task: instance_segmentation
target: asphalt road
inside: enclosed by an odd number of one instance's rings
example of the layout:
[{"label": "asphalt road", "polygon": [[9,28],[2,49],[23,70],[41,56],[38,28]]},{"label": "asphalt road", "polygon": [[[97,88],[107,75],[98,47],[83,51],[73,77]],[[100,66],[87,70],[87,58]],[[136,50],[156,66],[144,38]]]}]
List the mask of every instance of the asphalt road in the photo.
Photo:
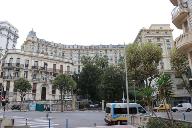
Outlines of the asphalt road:
[{"label": "asphalt road", "polygon": [[[104,112],[100,111],[76,111],[74,112],[62,112],[64,113],[59,112],[55,112],[49,113],[50,122],[51,128],[66,128],[66,121],[68,118],[68,128],[85,127],[92,127],[96,124],[98,126],[104,126],[106,125],[104,121]],[[26,123],[26,117],[27,119],[27,124],[35,128],[48,128],[49,124],[49,119],[47,119],[47,112],[38,112],[36,111],[32,112],[28,112],[10,111],[6,111],[5,113],[5,117],[10,118],[14,118],[15,125],[19,126],[20,125],[25,125]],[[0,116],[4,115],[3,114],[3,112],[1,110]]]},{"label": "asphalt road", "polygon": [[[178,120],[184,120],[190,122],[192,122],[192,112],[172,112],[173,118],[173,119]],[[166,112],[160,112],[155,114],[157,115],[157,116],[165,118],[169,118],[168,117]]]}]

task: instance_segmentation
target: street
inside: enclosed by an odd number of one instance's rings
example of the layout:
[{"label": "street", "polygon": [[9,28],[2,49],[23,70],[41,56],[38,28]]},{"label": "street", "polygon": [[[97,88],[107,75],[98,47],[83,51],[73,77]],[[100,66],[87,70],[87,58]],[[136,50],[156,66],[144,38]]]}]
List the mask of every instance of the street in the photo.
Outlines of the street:
[{"label": "street", "polygon": [[[104,126],[106,125],[104,121],[104,112],[98,111],[77,111],[73,112],[62,112],[64,113],[59,112],[55,112],[49,113],[50,123],[51,121],[51,128],[65,128],[66,126],[66,121],[68,118],[68,128],[83,127],[91,127],[95,126],[95,123],[98,126]],[[12,118],[14,118],[15,125],[18,126],[25,125],[26,123],[26,117],[27,119],[27,123],[30,127],[39,128],[48,128],[49,124],[49,120],[47,118],[47,112],[42,112],[32,111],[28,112],[12,111],[6,111],[5,113],[5,117]],[[0,114],[2,117],[3,113],[2,110]]]},{"label": "street", "polygon": [[[173,119],[178,120],[184,120],[190,122],[192,122],[192,112],[172,112],[173,118]],[[157,116],[165,118],[169,118],[167,117],[167,113],[165,112],[160,112],[156,113]]]},{"label": "street", "polygon": [[[29,112],[11,111],[5,111],[5,117],[10,118],[14,118],[14,122],[16,126],[26,125],[26,122],[30,127],[37,128],[48,128],[49,126],[49,117],[50,119],[50,124],[51,128],[66,128],[66,122],[68,119],[68,128],[85,127],[92,127],[96,125],[99,126],[104,126],[106,125],[104,121],[104,112],[100,111],[67,111],[62,113],[60,112],[54,112],[50,113],[46,112],[30,111]],[[173,118],[179,120],[184,120],[184,116],[185,116],[185,120],[188,121],[192,122],[192,112],[174,112],[176,113],[171,113],[173,114]],[[158,115],[156,116],[167,118],[167,116],[166,112],[160,112],[155,114]],[[1,118],[3,115],[3,111],[1,111],[0,114]],[[48,113],[48,117],[47,115]],[[26,120],[27,118],[27,122]]]}]

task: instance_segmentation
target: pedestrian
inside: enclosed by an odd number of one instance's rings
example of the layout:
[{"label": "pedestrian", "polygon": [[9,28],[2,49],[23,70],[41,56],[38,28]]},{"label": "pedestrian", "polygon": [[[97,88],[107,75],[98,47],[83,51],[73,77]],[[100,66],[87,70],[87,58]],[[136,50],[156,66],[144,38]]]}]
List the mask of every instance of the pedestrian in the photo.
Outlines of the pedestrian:
[{"label": "pedestrian", "polygon": [[5,107],[8,112],[9,106],[9,99],[7,97],[5,101],[6,102]]},{"label": "pedestrian", "polygon": [[3,97],[2,102],[3,109],[5,112],[5,107],[6,103],[5,99]]}]

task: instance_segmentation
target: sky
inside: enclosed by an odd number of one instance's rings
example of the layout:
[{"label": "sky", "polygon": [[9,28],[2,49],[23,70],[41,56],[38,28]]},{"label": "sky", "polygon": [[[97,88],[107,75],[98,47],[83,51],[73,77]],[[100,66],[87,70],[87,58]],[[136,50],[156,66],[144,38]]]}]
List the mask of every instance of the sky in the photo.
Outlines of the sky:
[{"label": "sky", "polygon": [[176,28],[172,23],[171,16],[171,12],[174,7],[169,0],[0,0],[0,21],[8,21],[19,30],[19,37],[17,45],[17,48],[20,48],[21,44],[25,41],[29,31],[33,29],[36,33],[38,38],[47,40],[51,42],[52,41],[56,43],[85,45],[114,44],[132,43],[136,37],[140,29],[144,27],[147,28],[152,24],[170,24],[171,28],[174,29],[173,34],[174,39],[181,34],[181,31]]}]

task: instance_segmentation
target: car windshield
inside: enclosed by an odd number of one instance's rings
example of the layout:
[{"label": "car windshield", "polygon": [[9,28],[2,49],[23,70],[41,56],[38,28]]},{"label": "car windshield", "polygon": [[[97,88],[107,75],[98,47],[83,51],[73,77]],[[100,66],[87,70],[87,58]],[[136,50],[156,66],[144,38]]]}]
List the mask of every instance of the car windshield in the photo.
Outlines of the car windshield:
[{"label": "car windshield", "polygon": [[178,104],[177,107],[183,107],[182,104]]},{"label": "car windshield", "polygon": [[138,107],[138,112],[141,113],[146,113],[146,112],[142,107]]}]

